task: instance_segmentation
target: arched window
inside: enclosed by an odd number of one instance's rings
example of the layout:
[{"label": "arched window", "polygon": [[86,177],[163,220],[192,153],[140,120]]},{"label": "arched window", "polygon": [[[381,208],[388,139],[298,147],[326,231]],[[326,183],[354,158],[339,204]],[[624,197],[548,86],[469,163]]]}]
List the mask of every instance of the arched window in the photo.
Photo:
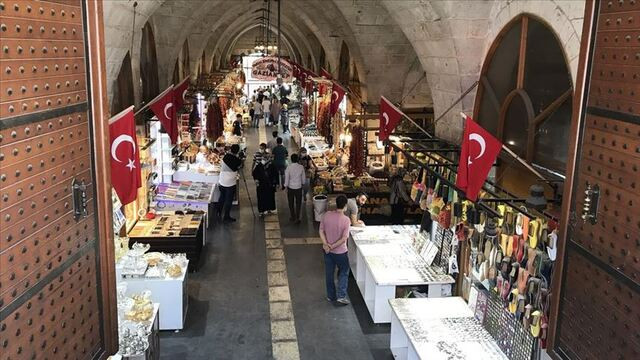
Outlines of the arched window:
[{"label": "arched window", "polygon": [[198,75],[202,75],[205,74],[207,69],[206,68],[205,62],[206,62],[205,50],[203,50],[200,61],[200,74]]},{"label": "arched window", "polygon": [[133,83],[131,60],[129,52],[128,51],[122,62],[115,84],[111,105],[111,114],[114,115],[134,104]]},{"label": "arched window", "polygon": [[183,44],[182,51],[182,55],[181,70],[182,70],[180,79],[178,80],[180,81],[186,77],[190,75],[190,68],[189,49],[189,45],[187,39]]},{"label": "arched window", "polygon": [[174,67],[172,78],[172,82],[175,86],[177,84],[181,81],[180,77],[179,64],[180,63],[179,59],[176,59],[176,61]]},{"label": "arched window", "polygon": [[349,84],[350,76],[350,55],[349,50],[344,40],[342,43],[340,55],[340,60],[338,72],[338,81],[343,84]]},{"label": "arched window", "polygon": [[325,48],[321,47],[320,56],[319,54],[318,63],[316,67],[318,73],[321,69],[325,67],[326,58],[326,54],[324,49]]},{"label": "arched window", "polygon": [[507,146],[529,162],[564,174],[568,149],[567,142],[572,110],[572,84],[571,75],[565,59],[562,45],[549,27],[534,17],[527,15],[521,15],[510,22],[497,37],[488,54],[483,67],[476,99],[474,116],[484,128],[496,135]]},{"label": "arched window", "polygon": [[142,91],[142,100],[146,103],[150,101],[159,94],[159,90],[158,67],[157,62],[155,41],[152,28],[149,22],[147,22],[142,31],[142,38],[140,60],[140,75]]}]

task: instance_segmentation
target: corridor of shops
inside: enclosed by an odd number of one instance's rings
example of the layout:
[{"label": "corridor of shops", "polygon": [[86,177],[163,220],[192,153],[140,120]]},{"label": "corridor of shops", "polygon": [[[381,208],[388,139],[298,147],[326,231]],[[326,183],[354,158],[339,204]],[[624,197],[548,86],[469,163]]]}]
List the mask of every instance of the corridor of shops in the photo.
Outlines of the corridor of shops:
[{"label": "corridor of shops", "polygon": [[640,173],[640,35],[640,1],[543,0],[0,0],[0,360],[45,359],[155,360],[264,359],[284,360],[551,359],[640,359]]}]

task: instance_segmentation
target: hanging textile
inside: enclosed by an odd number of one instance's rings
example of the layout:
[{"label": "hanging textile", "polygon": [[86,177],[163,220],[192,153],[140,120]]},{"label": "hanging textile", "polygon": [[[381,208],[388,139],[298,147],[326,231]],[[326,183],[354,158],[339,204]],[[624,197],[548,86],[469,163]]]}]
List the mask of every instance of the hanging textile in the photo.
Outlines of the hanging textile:
[{"label": "hanging textile", "polygon": [[210,141],[214,141],[223,134],[223,117],[221,108],[218,100],[214,99],[208,107],[207,116],[206,128],[207,132],[207,137]]}]

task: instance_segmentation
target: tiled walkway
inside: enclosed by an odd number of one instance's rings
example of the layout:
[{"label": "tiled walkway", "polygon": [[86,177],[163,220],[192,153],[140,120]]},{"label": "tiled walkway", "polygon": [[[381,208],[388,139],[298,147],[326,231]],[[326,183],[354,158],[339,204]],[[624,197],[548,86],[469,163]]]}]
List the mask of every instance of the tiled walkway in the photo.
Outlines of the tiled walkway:
[{"label": "tiled walkway", "polygon": [[[326,302],[322,251],[310,200],[303,207],[303,223],[295,225],[290,223],[285,192],[279,190],[276,196],[279,213],[263,218],[253,217],[244,183],[240,182],[240,206],[234,209],[232,215],[239,220],[231,225],[218,224],[208,232],[203,263],[199,271],[189,276],[189,309],[184,330],[178,333],[162,332],[160,345],[161,359],[393,359],[388,349],[389,327],[372,324],[355,284],[350,284],[349,295],[352,301],[352,306],[338,307]],[[255,129],[248,129],[247,134],[249,144],[247,166],[259,143],[264,140],[264,129],[260,135]],[[254,206],[256,200],[255,185],[250,176],[250,169],[245,168],[246,181]],[[295,149],[290,145],[290,153]]]}]

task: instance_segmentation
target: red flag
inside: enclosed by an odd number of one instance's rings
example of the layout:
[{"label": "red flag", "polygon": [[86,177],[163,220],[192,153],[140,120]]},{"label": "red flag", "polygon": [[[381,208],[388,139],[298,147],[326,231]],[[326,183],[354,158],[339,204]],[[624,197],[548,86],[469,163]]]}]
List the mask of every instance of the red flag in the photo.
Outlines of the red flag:
[{"label": "red flag", "polygon": [[320,75],[325,78],[331,80],[333,79],[333,76],[328,71],[323,68],[321,68]]},{"label": "red flag", "polygon": [[141,187],[140,164],[133,109],[133,105],[109,120],[111,167],[111,175],[112,185],[118,196],[122,204],[125,205],[135,200],[137,196],[137,189]]},{"label": "red flag", "polygon": [[403,113],[395,106],[389,101],[385,97],[381,96],[380,104],[379,109],[379,134],[378,138],[382,141],[388,139],[389,136],[400,122],[403,117]]},{"label": "red flag", "polygon": [[466,122],[462,140],[460,157],[456,182],[456,186],[465,191],[466,196],[470,201],[475,201],[480,190],[486,179],[491,168],[502,148],[502,143],[470,118],[466,116]]},{"label": "red flag", "polygon": [[149,106],[156,116],[169,136],[172,143],[176,143],[178,135],[178,131],[176,115],[176,109],[173,97],[173,87],[171,86],[153,100],[152,101]]},{"label": "red flag", "polygon": [[173,101],[176,112],[180,110],[186,101],[186,94],[188,90],[190,82],[189,81],[190,77],[188,76],[176,86],[174,87],[173,94]]},{"label": "red flag", "polygon": [[342,101],[344,97],[346,92],[344,88],[334,82],[332,88],[332,93],[330,111],[330,116],[332,117],[336,114],[339,109],[339,106]]}]

